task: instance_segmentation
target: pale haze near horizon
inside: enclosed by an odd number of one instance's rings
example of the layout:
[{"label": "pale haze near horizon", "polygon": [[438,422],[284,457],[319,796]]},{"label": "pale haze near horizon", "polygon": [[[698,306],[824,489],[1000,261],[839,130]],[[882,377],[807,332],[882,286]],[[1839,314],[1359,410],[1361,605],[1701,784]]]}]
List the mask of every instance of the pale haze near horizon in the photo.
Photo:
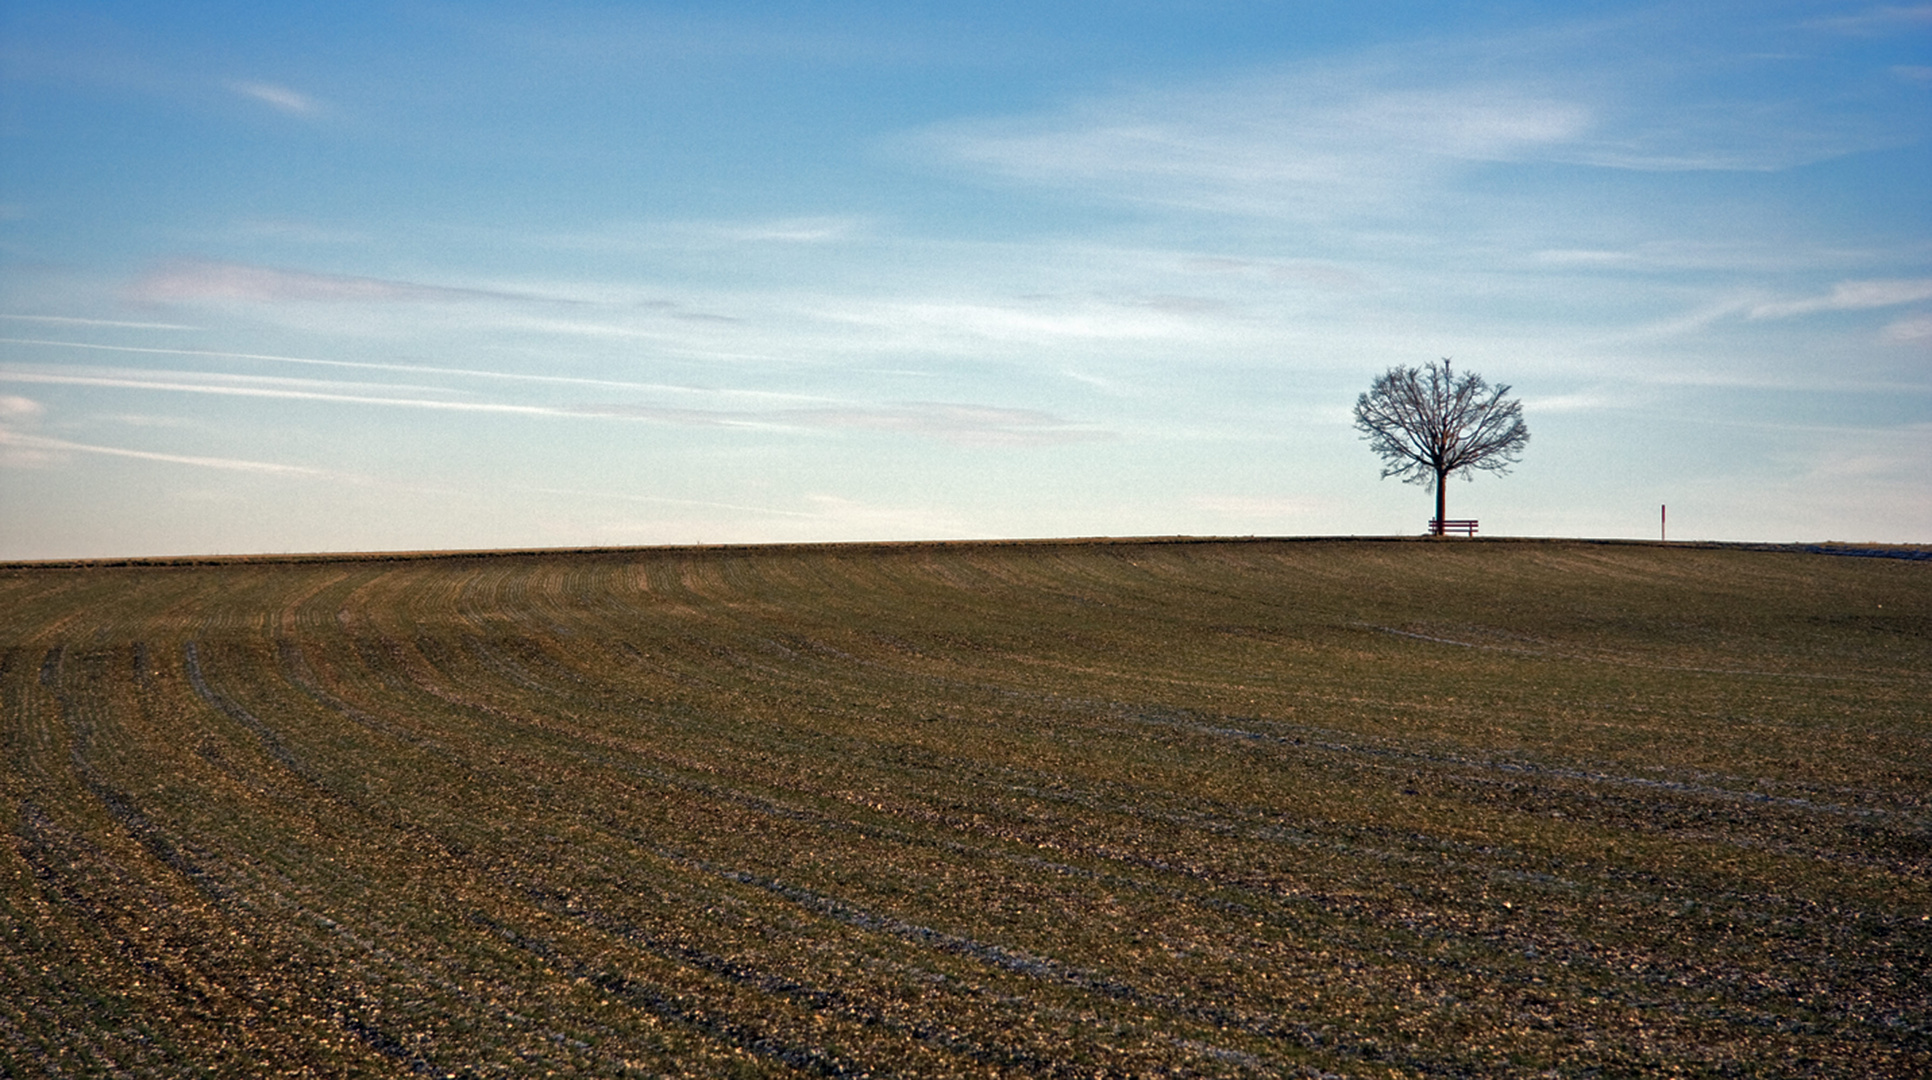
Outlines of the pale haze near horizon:
[{"label": "pale haze near horizon", "polygon": [[1671,539],[1932,542],[1932,6],[1840,3],[1485,5],[1473,16],[1423,4],[356,4],[310,13],[263,5],[15,2],[0,22],[0,558],[1035,536],[1417,534],[1434,507],[1425,489],[1388,480],[1349,422],[1354,399],[1386,368],[1448,357],[1520,396],[1533,438],[1512,475],[1450,482],[1449,513],[1502,535],[1654,538],[1668,503]]}]

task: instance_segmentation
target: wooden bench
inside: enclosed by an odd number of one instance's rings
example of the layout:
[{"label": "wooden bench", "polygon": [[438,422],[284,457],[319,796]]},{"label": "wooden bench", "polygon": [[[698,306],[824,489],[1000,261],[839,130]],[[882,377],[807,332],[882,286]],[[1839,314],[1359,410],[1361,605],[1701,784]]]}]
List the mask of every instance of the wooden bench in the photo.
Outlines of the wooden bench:
[{"label": "wooden bench", "polygon": [[1428,534],[1439,536],[1452,532],[1459,532],[1470,538],[1476,534],[1479,522],[1475,519],[1458,520],[1454,519],[1440,520],[1432,519],[1428,522]]}]

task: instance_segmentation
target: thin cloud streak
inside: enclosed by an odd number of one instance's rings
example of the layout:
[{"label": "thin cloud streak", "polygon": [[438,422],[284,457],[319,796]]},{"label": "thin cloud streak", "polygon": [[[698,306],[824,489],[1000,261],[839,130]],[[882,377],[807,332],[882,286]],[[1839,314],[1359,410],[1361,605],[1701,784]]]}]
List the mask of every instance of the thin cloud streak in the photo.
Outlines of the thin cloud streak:
[{"label": "thin cloud streak", "polygon": [[1908,343],[1932,339],[1932,315],[1910,317],[1897,320],[1887,326],[1881,336],[1887,341],[1897,343]]},{"label": "thin cloud streak", "polygon": [[776,220],[736,226],[721,225],[712,227],[718,236],[728,239],[754,242],[808,244],[819,244],[852,238],[863,227],[860,219],[848,217],[806,217]]},{"label": "thin cloud streak", "polygon": [[167,262],[141,275],[125,290],[128,299],[142,303],[174,303],[215,301],[271,303],[293,301],[324,303],[370,303],[447,302],[484,299],[573,303],[577,302],[508,291],[443,286],[365,277],[314,273],[243,263],[194,259],[180,259]]},{"label": "thin cloud streak", "polygon": [[1813,20],[1806,25],[1847,34],[1863,36],[1882,36],[1898,33],[1910,33],[1932,25],[1932,5],[1880,5],[1861,14]]},{"label": "thin cloud streak", "polygon": [[9,313],[0,313],[0,319],[86,326],[183,331],[194,331],[202,328],[183,324],[115,320],[90,318]]},{"label": "thin cloud streak", "polygon": [[0,427],[0,445],[39,451],[79,452],[227,470],[342,479],[351,479],[343,474],[309,467],[240,459],[172,454],[86,444],[13,432]]},{"label": "thin cloud streak", "polygon": [[[1039,446],[1113,437],[1109,433],[1074,425],[1041,411],[945,403],[913,403],[897,406],[773,410],[762,412],[691,409],[628,404],[539,405],[352,394],[284,386],[247,386],[191,380],[239,378],[220,374],[176,372],[170,380],[129,372],[98,374],[53,373],[0,368],[0,382],[64,385],[474,413],[573,418],[616,418],[699,426],[778,429],[871,430],[921,435],[969,445]],[[238,377],[252,381],[269,381],[261,377]]]},{"label": "thin cloud streak", "polygon": [[54,340],[0,337],[0,343],[23,344],[139,354],[198,356],[221,359],[243,359],[269,362],[366,370],[376,370],[421,375],[438,375],[562,385],[579,385],[652,392],[748,397],[766,399],[825,401],[836,400],[817,395],[790,394],[777,392],[722,389],[638,382],[434,366],[317,359],[279,355],[153,347],[119,346]]},{"label": "thin cloud streak", "polygon": [[0,378],[10,373],[117,379],[181,381],[207,386],[251,386],[291,390],[330,393],[354,390],[376,390],[391,394],[404,391],[467,396],[464,392],[437,385],[314,379],[282,375],[259,375],[197,370],[106,367],[59,367],[16,365],[0,366]]},{"label": "thin cloud streak", "polygon": [[230,81],[224,85],[232,92],[263,103],[287,114],[307,117],[316,115],[322,111],[322,106],[317,99],[277,84],[251,81]]},{"label": "thin cloud streak", "polygon": [[917,434],[968,446],[1034,446],[1109,439],[1114,434],[1073,424],[1043,411],[929,402],[916,402],[890,407],[801,410],[788,410],[778,415],[797,422],[821,427]]},{"label": "thin cloud streak", "polygon": [[1759,304],[1751,309],[1751,317],[1756,319],[1788,317],[1823,312],[1865,310],[1902,305],[1932,299],[1932,278],[1840,282],[1827,295],[1792,301]]},{"label": "thin cloud streak", "polygon": [[1282,76],[1221,87],[1090,103],[1065,115],[1037,120],[980,121],[933,128],[923,139],[945,157],[1013,179],[1088,190],[1134,201],[1225,212],[1293,217],[1365,210],[1400,202],[1471,162],[1518,159],[1536,146],[1572,139],[1589,123],[1583,107],[1530,89],[1498,86],[1440,86],[1419,91],[1382,89],[1364,72],[1341,75],[1341,85],[1325,85],[1327,74],[1312,77]]},{"label": "thin cloud streak", "polygon": [[34,420],[45,414],[45,406],[38,402],[24,397],[9,395],[0,395],[0,425]]},{"label": "thin cloud streak", "polygon": [[839,408],[791,409],[755,413],[662,408],[626,405],[583,406],[585,414],[702,425],[775,429],[857,430],[916,435],[967,446],[1045,446],[1114,438],[1114,433],[1078,425],[1041,411],[951,403],[919,402],[885,406],[851,406]]},{"label": "thin cloud streak", "polygon": [[1185,321],[1161,312],[1133,312],[1116,308],[1103,310],[1044,312],[997,305],[939,301],[898,304],[870,316],[854,313],[840,316],[854,322],[869,322],[886,327],[909,323],[991,340],[1122,339],[1174,337],[1183,330]]},{"label": "thin cloud streak", "polygon": [[[1695,16],[1659,10],[1647,16],[1517,36],[1415,43],[1368,50],[1338,61],[1296,64],[1239,78],[1093,98],[1047,113],[939,124],[919,133],[913,143],[949,161],[1011,179],[1130,201],[1209,211],[1299,219],[1370,213],[1420,214],[1454,182],[1485,163],[1556,163],[1648,172],[1781,170],[1866,150],[1908,144],[1924,134],[1925,125],[1908,102],[1890,103],[1873,114],[1846,112],[1828,98],[1761,100],[1746,109],[1710,80],[1711,57],[1693,51]],[[1744,52],[1726,59],[1740,68],[1773,72],[1773,58]]]},{"label": "thin cloud streak", "polygon": [[542,406],[501,403],[463,402],[430,399],[379,397],[277,388],[213,385],[204,383],[174,382],[116,376],[69,375],[0,369],[0,382],[87,386],[272,399],[313,401],[449,411],[546,416],[584,415],[581,411]]}]

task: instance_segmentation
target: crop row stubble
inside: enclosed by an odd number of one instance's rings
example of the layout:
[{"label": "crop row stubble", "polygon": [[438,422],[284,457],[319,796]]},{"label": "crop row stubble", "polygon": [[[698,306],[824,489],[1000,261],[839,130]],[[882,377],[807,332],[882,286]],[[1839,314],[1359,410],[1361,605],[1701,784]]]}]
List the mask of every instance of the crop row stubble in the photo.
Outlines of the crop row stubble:
[{"label": "crop row stubble", "polygon": [[524,1074],[543,1068],[607,1075],[1505,1073],[1916,1074],[1932,1067],[1928,775],[1932,770],[1932,567],[1882,560],[1657,546],[1478,544],[1125,543],[756,549],[0,570],[9,839],[0,894],[0,1064],[24,1073]]}]

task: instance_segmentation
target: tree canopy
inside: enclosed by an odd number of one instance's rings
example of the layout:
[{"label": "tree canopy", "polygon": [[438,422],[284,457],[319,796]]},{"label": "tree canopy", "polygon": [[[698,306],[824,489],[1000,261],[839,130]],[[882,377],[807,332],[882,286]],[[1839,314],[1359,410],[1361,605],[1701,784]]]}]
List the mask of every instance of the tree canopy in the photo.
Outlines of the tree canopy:
[{"label": "tree canopy", "polygon": [[1436,522],[1442,522],[1445,510],[1444,481],[1453,474],[1472,479],[1477,470],[1501,474],[1518,461],[1529,437],[1519,400],[1506,398],[1510,385],[1489,386],[1478,373],[1454,373],[1449,358],[1419,368],[1396,366],[1377,378],[1354,406],[1355,426],[1371,443],[1371,449],[1385,460],[1382,478],[1395,477],[1434,488],[1437,498]]}]

